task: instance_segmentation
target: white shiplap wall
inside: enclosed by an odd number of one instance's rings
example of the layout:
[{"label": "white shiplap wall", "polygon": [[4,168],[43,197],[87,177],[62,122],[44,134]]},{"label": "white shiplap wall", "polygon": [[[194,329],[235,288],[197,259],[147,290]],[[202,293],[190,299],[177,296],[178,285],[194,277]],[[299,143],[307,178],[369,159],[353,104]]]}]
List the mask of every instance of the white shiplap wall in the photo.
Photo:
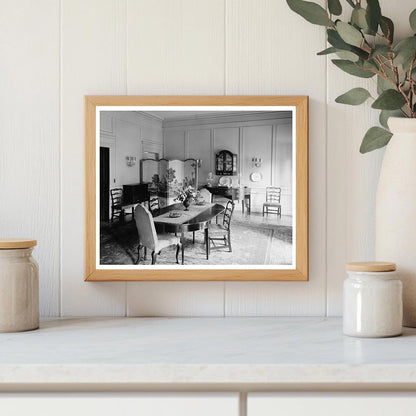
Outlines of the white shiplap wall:
[{"label": "white shiplap wall", "polygon": [[41,268],[40,283],[40,292],[41,314],[46,315],[56,315],[59,311],[60,287],[60,112],[60,25],[59,2],[52,0],[45,0],[34,2],[30,0],[16,1],[1,1],[0,26],[0,216],[0,237],[30,237],[38,239],[38,246],[34,252]]},{"label": "white shiplap wall", "polygon": [[[30,236],[40,240],[36,255],[41,267],[41,312],[43,316],[70,315],[245,315],[340,315],[344,263],[348,260],[371,258],[373,254],[374,232],[374,199],[382,151],[366,156],[358,155],[359,142],[375,115],[366,107],[354,109],[334,104],[336,95],[360,83],[336,70],[315,53],[325,47],[324,30],[307,23],[290,11],[284,0],[36,0],[3,0],[0,20],[1,84],[0,105],[0,236]],[[83,96],[89,94],[228,94],[308,94],[310,100],[310,282],[242,283],[204,282],[152,283],[87,283],[83,282],[84,246]],[[386,15],[393,16],[398,34],[410,34],[407,19],[415,0],[401,0],[399,9],[393,2],[381,0]]]}]

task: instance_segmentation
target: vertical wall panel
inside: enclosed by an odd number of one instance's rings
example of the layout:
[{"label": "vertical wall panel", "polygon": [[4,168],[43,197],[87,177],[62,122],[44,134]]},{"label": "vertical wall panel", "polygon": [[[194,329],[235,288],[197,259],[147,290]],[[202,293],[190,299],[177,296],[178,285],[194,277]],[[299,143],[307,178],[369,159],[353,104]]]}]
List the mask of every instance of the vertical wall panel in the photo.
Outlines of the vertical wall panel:
[{"label": "vertical wall panel", "polygon": [[[243,136],[243,149],[244,159],[241,161],[240,168],[245,167],[242,178],[244,184],[250,184],[251,189],[260,188],[264,188],[272,183],[271,170],[273,137],[273,127],[271,126],[262,126],[244,127],[242,128]],[[250,180],[250,176],[252,172],[261,172],[262,178],[259,182],[253,183]],[[253,157],[262,159],[261,167],[257,168],[253,166],[251,161]]]},{"label": "vertical wall panel", "polygon": [[224,283],[220,282],[137,282],[128,284],[127,299],[127,312],[128,316],[220,316],[224,316],[223,299],[223,289]]},{"label": "vertical wall panel", "polygon": [[310,95],[310,202],[309,206],[310,222],[310,281],[289,283],[279,282],[267,282],[252,283],[234,282],[226,283],[226,315],[325,315],[326,261],[326,212],[326,142],[326,119],[325,106],[326,78],[325,59],[316,56],[316,52],[325,48],[325,34],[322,28],[313,26],[305,21],[289,9],[285,1],[261,0],[255,2],[248,0],[228,0],[226,7],[226,54],[227,58],[226,73],[226,94]]},{"label": "vertical wall panel", "polygon": [[220,151],[225,149],[231,151],[232,153],[239,154],[239,127],[226,127],[224,128],[214,128],[214,153],[216,154]]},{"label": "vertical wall panel", "polygon": [[188,129],[188,153],[187,157],[191,158],[200,159],[202,164],[199,170],[199,175],[198,184],[201,186],[207,183],[207,179],[209,172],[212,172],[214,168],[212,142],[212,129]]},{"label": "vertical wall panel", "polygon": [[[116,140],[116,162],[117,186],[122,186],[126,184],[136,183],[140,181],[140,165],[139,161],[141,157],[140,140],[140,125],[123,120],[115,120]],[[133,166],[128,166],[126,163],[126,157],[129,156],[135,157],[137,163]],[[115,186],[110,183],[110,187]]]},{"label": "vertical wall panel", "polygon": [[84,282],[84,145],[84,111],[83,96],[94,94],[99,95],[126,94],[126,74],[125,19],[126,15],[125,0],[62,0],[62,67],[61,71],[62,119],[62,221],[62,310],[63,316],[78,315],[125,315],[125,283],[121,282],[112,283]]},{"label": "vertical wall panel", "polygon": [[[373,125],[377,125],[379,112],[370,108],[371,100],[364,105],[357,107],[341,105],[334,102],[337,96],[355,87],[359,86],[369,89],[373,96],[377,96],[375,80],[364,80],[347,75],[329,63],[328,68],[328,146],[327,159],[328,173],[327,177],[328,191],[327,247],[328,315],[342,315],[342,285],[345,278],[345,263],[349,261],[374,260],[375,228],[375,203],[378,178],[384,150],[378,150],[362,156],[358,151],[365,132]],[[398,8],[396,2],[380,1],[383,14],[391,18],[395,24],[395,34],[396,40],[412,35],[408,21],[408,17],[415,6],[414,0],[403,0]]]},{"label": "vertical wall panel", "polygon": [[34,2],[30,0],[10,0],[1,2],[0,29],[0,74],[0,238],[11,237],[30,237],[38,240],[38,247],[33,251],[40,267],[40,312],[42,316],[57,316],[59,312],[59,255],[60,251],[59,214],[59,168],[60,156],[59,133],[59,2],[52,0],[41,0]]},{"label": "vertical wall panel", "polygon": [[[128,0],[127,43],[127,85],[129,94],[147,94],[174,95],[201,94],[220,95],[224,94],[224,43],[224,0],[152,0]],[[127,283],[128,309],[129,315],[145,314],[188,315],[223,315],[224,295],[224,286],[222,282],[164,284],[153,282]],[[164,305],[166,293],[170,294],[170,301]],[[148,300],[142,305],[142,298]]]},{"label": "vertical wall panel", "polygon": [[127,77],[129,94],[170,94],[174,95],[193,94],[224,94],[224,0],[151,0],[128,0],[128,51],[127,58],[128,70]]},{"label": "vertical wall panel", "polygon": [[183,160],[186,158],[185,153],[185,149],[186,129],[174,130],[176,129],[168,129],[164,131],[164,157],[168,159],[174,159]]}]

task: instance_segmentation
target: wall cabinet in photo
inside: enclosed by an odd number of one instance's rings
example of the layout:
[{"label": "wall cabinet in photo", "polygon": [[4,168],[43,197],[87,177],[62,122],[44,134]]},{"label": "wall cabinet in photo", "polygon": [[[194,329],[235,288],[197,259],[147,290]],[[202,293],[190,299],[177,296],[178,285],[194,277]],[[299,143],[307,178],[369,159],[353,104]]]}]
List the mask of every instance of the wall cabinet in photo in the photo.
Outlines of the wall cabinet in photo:
[{"label": "wall cabinet in photo", "polygon": [[183,97],[143,96],[86,96],[86,280],[308,280],[308,98],[304,96]]}]

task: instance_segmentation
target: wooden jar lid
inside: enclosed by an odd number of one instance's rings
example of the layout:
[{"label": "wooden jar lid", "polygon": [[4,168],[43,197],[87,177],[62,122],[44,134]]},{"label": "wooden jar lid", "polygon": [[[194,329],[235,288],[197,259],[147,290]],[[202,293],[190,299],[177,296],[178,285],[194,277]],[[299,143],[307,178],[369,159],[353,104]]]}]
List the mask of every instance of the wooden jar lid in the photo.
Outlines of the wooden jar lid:
[{"label": "wooden jar lid", "polygon": [[28,239],[14,239],[10,238],[12,239],[0,239],[0,249],[22,249],[29,248],[33,247],[37,245],[37,241],[36,240]]},{"label": "wooden jar lid", "polygon": [[388,272],[396,270],[396,264],[389,262],[351,262],[346,265],[346,270],[350,271],[363,272]]}]

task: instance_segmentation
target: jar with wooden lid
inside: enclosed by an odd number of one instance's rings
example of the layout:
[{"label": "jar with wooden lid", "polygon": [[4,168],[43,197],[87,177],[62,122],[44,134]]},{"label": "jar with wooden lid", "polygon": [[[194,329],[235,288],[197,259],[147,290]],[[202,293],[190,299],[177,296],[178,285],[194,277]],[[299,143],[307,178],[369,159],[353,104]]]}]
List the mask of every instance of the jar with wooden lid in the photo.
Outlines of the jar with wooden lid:
[{"label": "jar with wooden lid", "polygon": [[385,262],[359,262],[346,264],[348,277],[344,282],[344,290],[343,331],[346,335],[358,337],[389,337],[401,335],[402,331],[403,308],[402,303],[402,283],[396,275],[396,264]]},{"label": "jar with wooden lid", "polygon": [[37,329],[39,326],[39,290],[38,265],[32,256],[33,249],[36,245],[36,240],[18,239],[0,239],[0,332],[16,332]]}]

